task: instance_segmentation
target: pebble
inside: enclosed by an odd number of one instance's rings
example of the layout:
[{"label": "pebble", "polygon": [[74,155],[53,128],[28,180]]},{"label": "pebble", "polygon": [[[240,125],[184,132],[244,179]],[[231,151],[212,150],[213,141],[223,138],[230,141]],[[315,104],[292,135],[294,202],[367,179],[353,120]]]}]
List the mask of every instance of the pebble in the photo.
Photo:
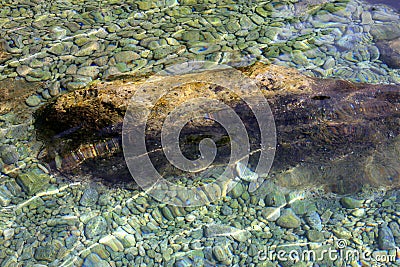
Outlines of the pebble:
[{"label": "pebble", "polygon": [[393,234],[389,227],[385,226],[383,226],[379,229],[378,236],[378,244],[380,249],[384,250],[388,250],[396,248],[396,244],[395,243]]},{"label": "pebble", "polygon": [[283,212],[282,210],[281,215],[276,222],[277,224],[278,225],[284,228],[296,228],[300,227],[301,223],[301,221],[299,217],[290,209],[283,209]]},{"label": "pebble", "polygon": [[107,261],[103,260],[95,253],[90,253],[85,259],[82,265],[82,267],[111,267],[111,266]]},{"label": "pebble", "polygon": [[19,155],[17,149],[14,145],[5,145],[0,147],[0,156],[2,161],[6,164],[12,164],[16,163],[19,159]]},{"label": "pebble", "polygon": [[280,216],[281,212],[279,211],[281,210],[280,208],[272,207],[264,207],[262,211],[262,216],[269,221],[273,222],[277,220]]},{"label": "pebble", "polygon": [[358,200],[350,197],[342,197],[340,201],[343,207],[350,209],[360,208],[362,207],[364,202],[362,200]]},{"label": "pebble", "polygon": [[322,223],[321,219],[319,215],[316,211],[312,211],[308,213],[307,214],[305,218],[306,221],[310,227],[320,231],[322,230]]},{"label": "pebble", "polygon": [[82,196],[80,200],[80,204],[83,206],[91,206],[95,205],[99,197],[99,195],[97,191],[94,186],[89,186],[89,187],[85,189]]},{"label": "pebble", "polygon": [[38,106],[41,102],[41,100],[39,96],[37,95],[33,95],[29,96],[26,100],[27,101],[25,101],[28,106],[33,107]]},{"label": "pebble", "polygon": [[109,247],[115,252],[121,252],[125,249],[124,248],[122,244],[115,236],[111,235],[107,235],[99,240],[99,243],[104,244],[104,245]]},{"label": "pebble", "polygon": [[16,181],[28,195],[31,195],[43,189],[47,186],[50,181],[50,177],[39,169],[34,169],[24,173],[20,173],[17,177]]},{"label": "pebble", "polygon": [[98,236],[102,235],[106,232],[107,228],[107,223],[105,219],[101,216],[98,216],[94,217],[88,221],[85,227],[85,232],[84,230],[85,235],[88,239],[92,239]]}]

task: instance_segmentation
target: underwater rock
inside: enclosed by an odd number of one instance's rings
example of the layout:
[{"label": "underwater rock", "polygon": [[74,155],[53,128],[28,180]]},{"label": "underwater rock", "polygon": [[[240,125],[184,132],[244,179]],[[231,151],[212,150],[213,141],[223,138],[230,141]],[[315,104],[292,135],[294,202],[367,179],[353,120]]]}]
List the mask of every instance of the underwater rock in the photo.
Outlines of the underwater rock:
[{"label": "underwater rock", "polygon": [[395,243],[393,234],[389,227],[385,226],[383,226],[379,229],[378,236],[378,244],[380,249],[384,250],[388,250],[396,248],[396,244]]},{"label": "underwater rock", "polygon": [[17,182],[28,195],[30,195],[34,194],[43,189],[47,186],[50,181],[50,177],[39,169],[34,169],[28,172],[19,174],[16,180]]},{"label": "underwater rock", "polygon": [[400,67],[400,38],[398,38],[388,41],[381,41],[376,44],[380,51],[380,59],[384,62],[390,67],[399,69]]},{"label": "underwater rock", "polygon": [[[379,85],[356,83],[341,80],[312,78],[302,75],[295,69],[257,63],[240,71],[254,81],[268,101],[274,117],[277,134],[277,144],[274,163],[271,171],[279,185],[291,187],[324,185],[328,191],[343,193],[358,191],[365,184],[394,187],[400,184],[400,166],[396,165],[400,117],[400,85]],[[115,81],[95,84],[89,88],[77,90],[59,97],[36,113],[36,127],[38,137],[46,143],[48,153],[41,159],[49,163],[53,168],[66,173],[82,171],[115,183],[125,179],[132,181],[124,161],[121,146],[121,134],[124,115],[136,90],[146,81],[146,77],[135,77]],[[218,100],[228,105],[237,113],[248,131],[251,151],[255,151],[260,147],[258,123],[248,106],[235,94],[212,83],[214,75],[225,77],[234,87],[237,82],[232,78],[232,70],[220,69],[176,76],[165,76],[157,78],[152,89],[146,92],[149,98],[157,96],[165,88],[179,80],[182,85],[163,95],[155,104],[146,122],[146,142],[148,155],[157,169],[162,173],[167,169],[168,162],[160,150],[161,129],[168,114],[188,100],[201,97]],[[189,158],[198,158],[198,144],[205,137],[212,138],[217,145],[218,151],[217,164],[228,158],[230,151],[229,138],[224,130],[214,121],[209,119],[214,114],[207,114],[202,118],[191,120],[182,128],[179,139],[183,154]],[[137,114],[138,124],[144,119],[140,109]],[[386,166],[381,163],[387,161],[392,157],[393,166]],[[56,158],[59,164],[54,164]]]},{"label": "underwater rock", "polygon": [[343,206],[344,207],[350,209],[361,208],[363,205],[364,201],[359,200],[349,197],[343,197],[340,201]]},{"label": "underwater rock", "polygon": [[299,217],[290,209],[284,209],[281,215],[276,222],[277,224],[278,225],[284,228],[295,228],[300,227],[301,223],[301,221]]}]

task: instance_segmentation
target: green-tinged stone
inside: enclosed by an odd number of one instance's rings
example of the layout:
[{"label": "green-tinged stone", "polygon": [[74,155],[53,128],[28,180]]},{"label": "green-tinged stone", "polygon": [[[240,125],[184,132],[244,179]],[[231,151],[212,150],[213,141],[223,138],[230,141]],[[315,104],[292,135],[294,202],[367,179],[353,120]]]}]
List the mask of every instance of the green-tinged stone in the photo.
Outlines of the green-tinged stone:
[{"label": "green-tinged stone", "polygon": [[291,209],[293,210],[295,214],[300,215],[302,215],[308,212],[316,210],[316,208],[315,204],[310,201],[306,199],[302,199],[300,200],[294,201],[294,202],[290,204]]},{"label": "green-tinged stone", "polygon": [[278,225],[284,228],[295,228],[300,227],[301,223],[301,221],[291,209],[284,209],[281,213],[281,215],[277,221],[276,222]]},{"label": "green-tinged stone", "polygon": [[47,246],[38,247],[35,252],[34,257],[37,260],[42,261],[46,261],[50,262],[54,260],[57,253],[57,252],[54,246],[49,245],[45,245]]},{"label": "green-tinged stone", "polygon": [[223,246],[217,246],[213,247],[213,254],[216,260],[224,264],[230,264],[232,261],[232,255],[228,247],[227,246],[221,247]]},{"label": "green-tinged stone", "polygon": [[275,221],[280,217],[281,213],[280,210],[282,209],[275,207],[265,207],[262,211],[262,216],[269,221]]},{"label": "green-tinged stone", "polygon": [[232,189],[230,192],[231,197],[235,199],[240,197],[243,194],[244,190],[244,185],[243,187],[242,183],[238,182]]},{"label": "green-tinged stone", "polygon": [[151,9],[152,5],[152,1],[140,1],[135,3],[137,4],[139,9],[143,11],[147,11]]},{"label": "green-tinged stone", "polygon": [[107,227],[107,223],[105,219],[101,216],[97,216],[89,220],[85,227],[85,236],[89,239],[95,238],[97,236],[103,235],[106,231]]},{"label": "green-tinged stone", "polygon": [[191,30],[193,31],[185,31],[182,35],[182,39],[185,41],[193,42],[195,41],[199,41],[200,37],[200,32],[196,30]]},{"label": "green-tinged stone", "polygon": [[262,17],[264,17],[265,18],[270,16],[271,12],[266,10],[262,7],[256,7],[255,12]]},{"label": "green-tinged stone", "polygon": [[138,59],[140,59],[140,55],[133,51],[122,51],[115,54],[114,57],[117,63],[123,62],[124,63],[128,63],[134,61]]},{"label": "green-tinged stone", "polygon": [[344,239],[350,239],[352,236],[351,232],[348,230],[342,227],[337,227],[332,230],[335,235],[339,238]]},{"label": "green-tinged stone", "polygon": [[174,219],[174,217],[170,209],[166,206],[162,208],[161,207],[161,212],[166,219],[170,221],[173,221]]},{"label": "green-tinged stone", "polygon": [[97,42],[90,42],[81,47],[75,55],[79,57],[88,56],[92,54],[100,48],[100,44]]},{"label": "green-tinged stone", "polygon": [[19,159],[19,155],[17,149],[14,145],[6,145],[0,147],[0,157],[3,163],[4,162],[6,164],[12,164],[16,163]]},{"label": "green-tinged stone", "polygon": [[285,196],[282,192],[277,189],[266,195],[265,202],[265,203],[267,206],[278,207],[282,207],[286,205],[286,200]]},{"label": "green-tinged stone", "polygon": [[324,239],[324,234],[317,230],[309,230],[307,233],[307,238],[312,242],[322,242]]},{"label": "green-tinged stone", "polygon": [[240,30],[241,28],[241,27],[238,21],[236,20],[230,20],[225,26],[227,31],[230,33],[234,33]]},{"label": "green-tinged stone", "polygon": [[117,63],[115,66],[119,72],[127,72],[131,69],[127,66],[127,64],[122,62],[121,63]]},{"label": "green-tinged stone", "polygon": [[222,23],[220,18],[216,17],[210,17],[206,19],[208,20],[207,21],[214,26],[219,27],[217,26],[222,26]]},{"label": "green-tinged stone", "polygon": [[360,208],[362,207],[364,202],[363,200],[359,200],[349,197],[343,197],[340,201],[343,207],[350,209]]},{"label": "green-tinged stone", "polygon": [[265,21],[264,18],[263,18],[260,16],[256,14],[255,14],[250,17],[252,21],[258,25],[262,25]]},{"label": "green-tinged stone", "polygon": [[94,79],[95,78],[96,78],[99,73],[99,67],[95,66],[86,66],[79,69],[78,68],[77,74],[85,76],[88,76]]},{"label": "green-tinged stone", "polygon": [[35,169],[28,172],[19,174],[17,178],[17,182],[28,195],[34,194],[43,189],[48,185],[50,181],[50,177],[49,175],[44,173],[39,169]]},{"label": "green-tinged stone", "polygon": [[156,61],[157,60],[164,58],[173,53],[176,49],[175,47],[169,46],[165,46],[161,47],[154,49],[153,53],[153,57]]},{"label": "green-tinged stone", "polygon": [[38,106],[41,102],[41,100],[39,96],[37,95],[32,95],[28,97],[25,102],[26,102],[27,105],[31,107]]},{"label": "green-tinged stone", "polygon": [[110,253],[105,247],[103,244],[97,244],[97,245],[91,248],[91,252],[95,253],[96,254],[101,258],[105,260],[110,257]]},{"label": "green-tinged stone", "polygon": [[115,252],[120,252],[124,250],[123,244],[114,236],[112,235],[107,235],[99,240],[99,243],[104,244],[104,245],[109,247]]},{"label": "green-tinged stone", "polygon": [[90,253],[85,259],[82,265],[82,267],[108,267],[112,266],[105,260],[102,260],[96,253]]},{"label": "green-tinged stone", "polygon": [[47,51],[50,53],[58,56],[64,54],[68,53],[68,49],[70,48],[63,43],[58,43],[54,45]]}]

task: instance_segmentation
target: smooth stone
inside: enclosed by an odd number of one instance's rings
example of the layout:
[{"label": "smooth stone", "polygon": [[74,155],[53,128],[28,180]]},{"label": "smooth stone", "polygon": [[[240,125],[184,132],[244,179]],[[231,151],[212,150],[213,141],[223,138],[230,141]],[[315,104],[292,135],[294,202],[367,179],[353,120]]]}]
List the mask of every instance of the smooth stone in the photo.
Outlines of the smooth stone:
[{"label": "smooth stone", "polygon": [[360,208],[358,209],[357,209],[351,212],[353,213],[350,213],[356,217],[363,217],[365,214],[365,209],[361,208]]},{"label": "smooth stone", "polygon": [[262,211],[262,216],[269,221],[273,222],[274,221],[278,220],[278,219],[280,216],[281,215],[280,208],[272,207],[264,207]]},{"label": "smooth stone", "polygon": [[161,207],[161,212],[166,219],[170,221],[173,221],[174,219],[174,217],[170,209],[166,206],[162,208]]},{"label": "smooth stone", "polygon": [[124,63],[128,63],[134,61],[138,59],[140,59],[140,55],[133,51],[122,51],[115,54],[114,57],[117,63],[123,62]]},{"label": "smooth stone", "polygon": [[296,228],[300,227],[301,223],[301,221],[299,217],[290,209],[284,209],[281,213],[281,215],[276,222],[277,224],[278,225],[284,228]]},{"label": "smooth stone", "polygon": [[76,53],[75,56],[81,57],[86,56],[88,56],[92,54],[100,49],[100,44],[97,42],[93,42],[86,44],[79,49]]},{"label": "smooth stone", "polygon": [[57,251],[55,250],[54,246],[48,245],[44,246],[43,246],[36,248],[36,250],[34,256],[35,259],[41,261],[46,261],[50,262],[54,260],[56,256]]},{"label": "smooth stone", "polygon": [[59,26],[55,26],[50,29],[51,35],[52,38],[57,40],[61,39],[65,37],[67,33],[67,30]]},{"label": "smooth stone", "polygon": [[400,228],[399,224],[393,221],[389,223],[389,226],[392,232],[394,237],[400,237]]},{"label": "smooth stone", "polygon": [[96,254],[102,259],[107,260],[110,256],[111,254],[106,248],[103,244],[97,244],[97,245],[91,248],[91,252],[92,252]]},{"label": "smooth stone", "polygon": [[319,215],[316,211],[312,211],[308,213],[307,214],[305,218],[306,221],[310,227],[320,231],[322,230],[322,223],[321,219]]},{"label": "smooth stone", "polygon": [[218,246],[214,246],[212,251],[215,258],[218,261],[228,265],[231,263],[232,259],[232,255],[228,247],[224,246],[225,247],[220,246],[216,245]]},{"label": "smooth stone", "polygon": [[378,232],[378,244],[380,249],[384,250],[388,250],[396,248],[396,243],[395,243],[393,234],[389,227],[385,226],[384,226],[380,228]]},{"label": "smooth stone", "polygon": [[277,191],[280,189],[277,189],[266,195],[265,202],[266,205],[268,206],[279,207],[283,207],[287,204],[286,201],[285,195],[280,191]]},{"label": "smooth stone", "polygon": [[17,182],[28,195],[34,194],[43,189],[47,186],[50,181],[50,176],[44,173],[42,173],[40,169],[34,169],[24,173],[22,173],[18,175],[16,180]]},{"label": "smooth stone", "polygon": [[324,234],[317,230],[310,230],[308,231],[307,232],[307,238],[312,242],[322,242],[324,239]]},{"label": "smooth stone", "polygon": [[72,91],[75,90],[85,88],[87,85],[87,83],[79,81],[75,81],[77,82],[68,82],[66,86],[67,89]]},{"label": "smooth stone", "polygon": [[32,71],[32,68],[26,65],[20,65],[16,68],[16,71],[20,76],[24,77]]},{"label": "smooth stone", "polygon": [[77,74],[85,76],[88,76],[92,78],[93,79],[97,77],[99,73],[99,67],[95,66],[86,66],[79,69],[78,68]]},{"label": "smooth stone", "polygon": [[199,41],[200,37],[200,32],[196,30],[191,30],[193,31],[186,31],[182,34],[182,38],[185,42],[186,41],[190,42]]},{"label": "smooth stone", "polygon": [[95,186],[89,186],[89,187],[85,189],[83,194],[80,200],[80,204],[83,206],[91,206],[95,205],[98,199],[99,195],[97,191],[94,187]]},{"label": "smooth stone", "polygon": [[99,240],[99,243],[103,244],[109,247],[115,252],[120,252],[124,250],[124,246],[123,245],[115,236],[111,235],[107,235]]},{"label": "smooth stone", "polygon": [[222,236],[231,236],[235,239],[239,241],[244,241],[248,239],[251,235],[251,233],[246,230],[242,230],[238,228],[226,225],[214,224],[208,224],[210,225],[205,225],[203,231],[203,235],[208,238]]},{"label": "smooth stone", "polygon": [[227,216],[232,214],[232,208],[230,207],[226,204],[225,204],[221,207],[221,211],[220,209],[222,215]]},{"label": "smooth stone", "polygon": [[290,205],[290,207],[294,212],[295,214],[299,215],[303,215],[307,213],[316,209],[315,204],[310,201],[306,199],[303,199],[292,202]]},{"label": "smooth stone", "polygon": [[332,230],[333,232],[338,238],[343,239],[350,239],[352,237],[352,233],[348,230],[343,227],[337,227]]},{"label": "smooth stone", "polygon": [[48,53],[53,54],[57,56],[64,55],[69,53],[69,49],[73,46],[73,43],[71,42],[64,42],[62,43],[57,43],[52,46],[48,49]]},{"label": "smooth stone", "polygon": [[235,199],[239,198],[243,193],[244,191],[245,190],[243,185],[241,184],[243,183],[238,182],[232,189],[230,192],[231,197]]},{"label": "smooth stone", "polygon": [[0,156],[2,161],[6,164],[12,164],[16,163],[19,159],[19,155],[17,149],[14,145],[5,145],[1,147],[0,148]]},{"label": "smooth stone", "polygon": [[361,208],[363,205],[364,201],[355,199],[350,197],[342,197],[340,201],[343,207],[349,209]]},{"label": "smooth stone", "polygon": [[8,229],[4,229],[3,232],[4,240],[8,240],[12,238],[13,237],[15,233],[15,229],[11,228],[6,228]]},{"label": "smooth stone", "polygon": [[393,68],[400,69],[400,38],[397,38],[392,40],[388,41],[377,42],[377,47],[379,48],[380,54],[380,59],[390,67]]},{"label": "smooth stone", "polygon": [[25,102],[28,106],[33,107],[38,106],[41,102],[41,98],[37,95],[32,95],[28,97]]},{"label": "smooth stone", "polygon": [[153,54],[153,58],[156,60],[158,60],[166,57],[171,54],[175,52],[176,48],[171,46],[165,46],[161,47],[154,49]]},{"label": "smooth stone", "polygon": [[111,267],[111,265],[106,261],[102,259],[95,253],[90,253],[85,259],[82,265],[82,267]]},{"label": "smooth stone", "polygon": [[0,186],[0,206],[8,206],[11,202],[12,195],[11,193],[6,186],[2,185],[4,186]]},{"label": "smooth stone", "polygon": [[105,233],[106,233],[107,227],[107,223],[105,219],[101,216],[96,216],[88,221],[85,227],[85,231],[84,232],[85,236],[89,239],[93,239],[94,237],[102,235]]},{"label": "smooth stone", "polygon": [[48,89],[50,96],[54,97],[55,96],[59,95],[60,93],[60,82],[58,81],[56,81],[52,83]]},{"label": "smooth stone", "polygon": [[400,28],[398,24],[398,22],[394,22],[390,23],[384,23],[380,24],[376,23],[372,24],[371,27],[370,33],[374,38],[375,42],[388,40],[392,40],[396,38],[400,37]]}]

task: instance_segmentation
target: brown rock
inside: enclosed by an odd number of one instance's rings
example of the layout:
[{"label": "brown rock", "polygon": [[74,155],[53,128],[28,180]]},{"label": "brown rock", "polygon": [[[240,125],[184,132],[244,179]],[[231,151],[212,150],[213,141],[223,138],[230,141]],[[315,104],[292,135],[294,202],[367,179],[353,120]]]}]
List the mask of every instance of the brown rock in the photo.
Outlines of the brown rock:
[{"label": "brown rock", "polygon": [[384,62],[390,67],[395,68],[400,68],[400,37],[389,41],[385,41],[377,42],[377,45],[380,51],[380,59]]},{"label": "brown rock", "polygon": [[[278,182],[286,186],[298,186],[325,185],[329,190],[341,193],[359,190],[363,184],[395,186],[400,185],[400,168],[397,150],[400,128],[400,86],[386,85],[356,84],[340,80],[311,78],[300,74],[295,70],[271,65],[256,64],[240,71],[252,79],[267,99],[275,119],[277,134],[277,148],[272,170]],[[51,133],[71,141],[56,143],[50,136],[49,151],[56,150],[63,160],[60,169],[72,169],[89,159],[115,155],[113,159],[98,161],[95,166],[96,175],[101,175],[116,166],[124,167],[123,159],[120,147],[121,124],[125,113],[133,95],[144,83],[145,78],[128,81],[117,81],[98,84],[88,89],[79,90],[59,97],[55,102],[38,113],[38,133]],[[225,77],[232,89],[240,83],[235,77],[234,71],[224,70],[216,70],[205,72],[176,76],[158,77],[147,87],[144,102],[150,99],[157,99],[147,122],[146,135],[149,154],[159,167],[169,163],[164,160],[159,149],[160,131],[166,117],[184,102],[201,97],[219,100],[230,106],[240,117],[246,126],[252,151],[259,148],[260,141],[258,123],[249,108],[238,95],[213,83],[214,76]],[[230,148],[226,133],[213,122],[205,117],[189,121],[180,133],[184,155],[196,158],[198,143],[205,136],[212,137],[217,144],[221,163],[229,156]],[[143,106],[136,104],[130,110],[138,123],[143,123]],[[158,99],[161,91],[178,80],[183,83]],[[77,151],[84,157],[74,160],[69,151]],[[261,97],[250,91],[243,95],[249,99]],[[98,145],[103,153],[92,153],[93,144]],[[181,116],[188,116],[192,110],[188,109],[181,112]],[[108,177],[123,177],[119,172],[117,176],[113,170]],[[391,166],[381,165],[385,162],[392,162]],[[191,82],[195,77],[198,82]]]}]

